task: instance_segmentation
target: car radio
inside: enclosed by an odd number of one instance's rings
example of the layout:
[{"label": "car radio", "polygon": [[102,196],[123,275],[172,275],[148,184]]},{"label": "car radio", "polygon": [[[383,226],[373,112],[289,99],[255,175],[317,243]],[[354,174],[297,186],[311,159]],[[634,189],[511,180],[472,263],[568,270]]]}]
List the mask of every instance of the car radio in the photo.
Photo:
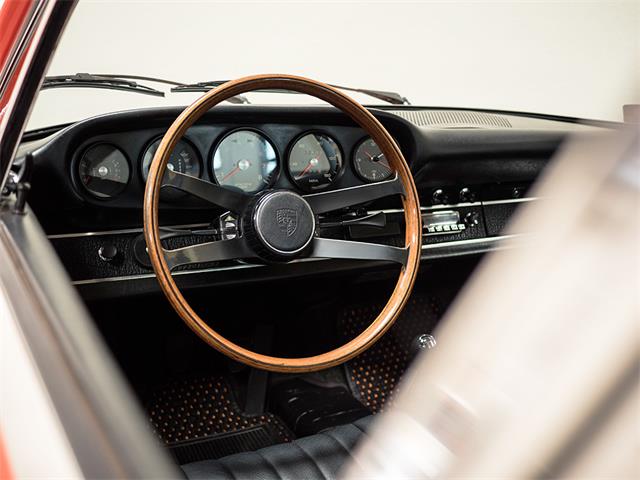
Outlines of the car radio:
[{"label": "car radio", "polygon": [[422,214],[423,234],[446,234],[464,231],[466,227],[465,223],[461,221],[459,212],[455,210],[440,210]]}]

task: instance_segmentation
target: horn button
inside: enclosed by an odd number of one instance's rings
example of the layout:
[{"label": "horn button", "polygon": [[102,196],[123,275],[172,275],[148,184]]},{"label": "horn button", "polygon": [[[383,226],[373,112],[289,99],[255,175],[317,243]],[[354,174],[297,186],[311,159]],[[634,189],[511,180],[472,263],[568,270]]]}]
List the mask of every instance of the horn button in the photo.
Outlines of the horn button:
[{"label": "horn button", "polygon": [[310,244],[315,232],[315,217],[308,203],[299,195],[293,192],[282,190],[268,192],[259,197],[250,212],[251,218],[244,222],[244,229],[248,239],[257,252],[266,259],[275,260],[279,259],[286,260],[299,255]]}]

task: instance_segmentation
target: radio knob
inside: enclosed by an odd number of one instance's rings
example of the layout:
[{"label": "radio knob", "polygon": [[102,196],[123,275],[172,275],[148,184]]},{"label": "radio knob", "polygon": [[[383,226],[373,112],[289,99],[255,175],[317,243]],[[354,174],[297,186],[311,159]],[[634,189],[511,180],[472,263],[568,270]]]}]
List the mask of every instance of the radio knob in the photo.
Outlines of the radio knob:
[{"label": "radio knob", "polygon": [[434,190],[432,194],[432,199],[435,204],[446,204],[448,201],[448,197],[444,191],[444,190],[439,188],[439,189]]},{"label": "radio knob", "polygon": [[462,203],[470,203],[474,202],[476,197],[474,192],[468,188],[466,187],[465,187],[460,190],[459,194],[459,198]]},{"label": "radio knob", "polygon": [[470,227],[474,227],[478,225],[480,220],[480,215],[476,212],[470,212],[465,215],[464,220],[465,224]]}]

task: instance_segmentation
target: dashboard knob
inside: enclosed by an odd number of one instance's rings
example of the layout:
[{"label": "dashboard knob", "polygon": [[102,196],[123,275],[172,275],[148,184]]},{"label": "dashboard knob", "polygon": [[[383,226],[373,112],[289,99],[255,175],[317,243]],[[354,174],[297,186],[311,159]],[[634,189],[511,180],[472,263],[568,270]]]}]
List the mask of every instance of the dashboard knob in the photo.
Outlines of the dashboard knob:
[{"label": "dashboard knob", "polygon": [[439,204],[446,204],[448,201],[448,197],[444,190],[439,188],[439,189],[434,190],[432,194],[432,199],[434,203]]},{"label": "dashboard knob", "polygon": [[118,257],[119,253],[118,249],[112,244],[108,244],[100,247],[98,251],[98,255],[100,259],[106,262],[111,263],[115,261]]},{"label": "dashboard knob", "polygon": [[465,187],[460,190],[459,195],[460,202],[465,203],[471,203],[475,201],[476,197],[475,193],[470,189],[466,187]]},{"label": "dashboard knob", "polygon": [[476,212],[470,212],[465,215],[464,220],[465,224],[470,227],[474,227],[478,225],[480,220],[480,215]]}]

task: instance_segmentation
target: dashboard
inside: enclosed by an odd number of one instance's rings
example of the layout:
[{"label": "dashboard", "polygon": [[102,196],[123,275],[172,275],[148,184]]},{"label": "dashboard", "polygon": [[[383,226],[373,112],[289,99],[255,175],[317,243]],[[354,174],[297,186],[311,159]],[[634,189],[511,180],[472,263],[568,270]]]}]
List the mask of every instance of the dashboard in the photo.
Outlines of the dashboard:
[{"label": "dashboard", "polygon": [[[27,134],[20,153],[30,165],[32,192],[29,202],[76,286],[88,296],[104,297],[145,293],[158,290],[142,236],[142,200],[150,163],[163,135],[182,109],[176,108],[155,108],[107,114],[53,130]],[[587,134],[609,126],[561,118],[476,111],[397,107],[370,109],[395,139],[412,169],[423,211],[423,259],[430,259],[484,253],[515,232],[504,233],[504,227],[519,205],[535,200],[529,189],[561,143],[570,135]],[[304,194],[386,181],[394,174],[376,144],[346,116],[329,106],[216,106],[191,127],[172,152],[166,168],[251,194],[268,189],[292,190]],[[161,193],[160,222],[166,247],[173,248],[219,239],[235,220],[226,212],[179,191],[166,188]],[[189,266],[174,272],[185,287],[366,269],[381,267],[364,261],[302,259],[287,265],[262,265],[237,262]],[[399,198],[388,197],[320,218],[324,236],[395,245],[403,244],[403,214]]]},{"label": "dashboard", "polygon": [[[170,156],[167,166],[169,170],[204,179],[228,188],[251,194],[270,188],[281,188],[297,190],[303,193],[317,192],[332,187],[387,180],[393,173],[388,162],[374,141],[354,128],[330,128],[307,130],[301,128],[264,126],[260,129],[240,127],[230,129],[203,126],[194,128],[177,143]],[[118,204],[117,200],[136,197],[146,181],[151,163],[163,137],[161,133],[142,130],[132,139],[130,135],[112,135],[93,137],[88,145],[80,147],[72,164],[71,175],[82,196]],[[179,203],[180,197],[176,192],[167,192],[164,199],[168,202]]]}]

